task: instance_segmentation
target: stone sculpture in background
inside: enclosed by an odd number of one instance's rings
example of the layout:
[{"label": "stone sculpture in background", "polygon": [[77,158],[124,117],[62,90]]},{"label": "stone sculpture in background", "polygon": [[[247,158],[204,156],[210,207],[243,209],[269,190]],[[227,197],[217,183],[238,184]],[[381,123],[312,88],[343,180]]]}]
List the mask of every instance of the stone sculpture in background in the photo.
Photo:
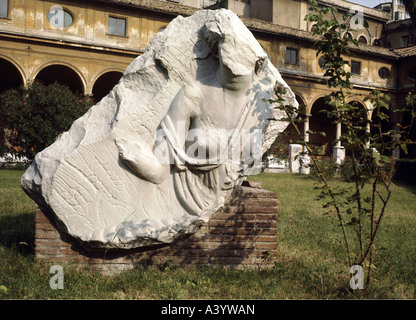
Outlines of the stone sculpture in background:
[{"label": "stone sculpture in background", "polygon": [[26,193],[36,201],[40,207],[53,215],[60,229],[90,248],[131,248],[171,242],[180,237],[193,233],[202,225],[223,205],[226,198],[255,169],[263,154],[288,123],[280,121],[269,121],[273,117],[279,120],[284,116],[265,100],[273,98],[275,87],[286,87],[286,104],[297,105],[294,95],[267,57],[266,53],[238,17],[229,10],[202,10],[187,18],[179,16],[155,36],[143,54],[134,60],[126,70],[120,81],[107,96],[94,106],[52,145],[37,155],[32,165],[22,176],[21,184]]}]

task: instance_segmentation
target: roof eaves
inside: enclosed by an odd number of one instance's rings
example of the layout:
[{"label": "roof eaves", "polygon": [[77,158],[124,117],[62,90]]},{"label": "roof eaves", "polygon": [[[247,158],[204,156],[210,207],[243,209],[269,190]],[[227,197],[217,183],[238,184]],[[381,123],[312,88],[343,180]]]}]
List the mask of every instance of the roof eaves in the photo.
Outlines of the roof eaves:
[{"label": "roof eaves", "polygon": [[357,6],[364,8],[363,9],[364,16],[374,18],[372,19],[381,20],[385,22],[386,22],[390,20],[390,14],[387,13],[381,10],[350,2],[351,1],[329,0],[318,0],[318,3],[324,6],[333,6],[339,9],[347,11],[350,11],[352,6],[358,7]]},{"label": "roof eaves", "polygon": [[183,5],[172,2],[153,0],[91,0],[97,2],[130,7],[143,9],[155,12],[158,12],[173,15],[190,16],[199,9]]},{"label": "roof eaves", "polygon": [[[311,43],[317,42],[320,38],[311,34],[310,32],[303,30],[291,28],[274,24],[270,22],[249,18],[241,18],[244,23],[250,30],[260,32],[272,34],[293,39],[300,40]],[[398,58],[397,54],[386,48],[369,45],[360,44],[358,47],[354,45],[350,45],[349,50],[353,52],[358,52],[364,54],[375,55],[394,59]]]},{"label": "roof eaves", "polygon": [[[266,33],[303,41],[310,43],[314,43],[319,40],[319,37],[313,35],[307,31],[274,24],[274,23],[258,19],[244,17],[240,17],[244,24],[252,31],[256,31],[260,33]],[[136,8],[140,8],[155,12],[159,12],[172,15],[190,16],[199,9],[165,1],[153,0],[93,0],[93,1],[102,3],[117,4]],[[399,58],[398,54],[390,49],[366,45],[360,45],[359,47],[353,46],[349,47],[351,51],[391,58]]]},{"label": "roof eaves", "polygon": [[390,51],[397,55],[400,58],[407,58],[416,56],[416,45],[408,45],[410,46],[399,48],[391,49]]}]

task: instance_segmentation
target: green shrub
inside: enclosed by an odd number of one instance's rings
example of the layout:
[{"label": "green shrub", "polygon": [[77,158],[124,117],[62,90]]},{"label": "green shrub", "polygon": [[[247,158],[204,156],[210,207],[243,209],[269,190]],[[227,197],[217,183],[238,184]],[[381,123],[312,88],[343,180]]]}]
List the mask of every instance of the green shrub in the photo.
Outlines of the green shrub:
[{"label": "green shrub", "polygon": [[7,90],[0,97],[0,127],[4,128],[6,137],[7,144],[3,150],[11,153],[24,155],[30,159],[34,157],[36,153],[42,150],[54,142],[60,133],[68,130],[73,122],[87,111],[92,104],[92,100],[88,97],[74,93],[66,86],[56,83],[47,86],[39,82],[35,82],[29,86]]},{"label": "green shrub", "polygon": [[[322,179],[321,173],[327,181],[334,179],[336,173],[337,167],[337,165],[329,158],[323,157],[325,158],[319,159],[315,159],[315,164],[311,164],[310,174],[313,179],[317,181],[321,181]],[[316,163],[320,166],[321,174],[319,173],[316,167]]]},{"label": "green shrub", "polygon": [[358,164],[357,169],[357,177],[354,171],[353,164],[354,159],[348,158],[343,161],[344,162],[340,165],[339,172],[339,173],[343,181],[348,182],[353,182],[357,181],[368,182],[371,177],[371,176],[367,169],[362,166],[363,165]]}]

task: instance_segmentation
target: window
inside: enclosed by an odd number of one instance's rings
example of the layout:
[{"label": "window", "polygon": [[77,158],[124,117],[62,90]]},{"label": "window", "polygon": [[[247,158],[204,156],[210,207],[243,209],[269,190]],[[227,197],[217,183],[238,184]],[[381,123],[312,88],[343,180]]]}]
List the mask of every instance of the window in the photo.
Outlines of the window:
[{"label": "window", "polygon": [[322,56],[321,56],[318,61],[318,63],[321,69],[323,70],[327,70],[329,68],[326,64],[326,61],[324,57]]},{"label": "window", "polygon": [[70,13],[59,6],[52,6],[50,9],[47,17],[49,22],[50,22],[51,26],[59,28],[66,28],[70,26],[73,22],[73,18],[71,14]]},{"label": "window", "polygon": [[8,16],[8,0],[0,0],[0,18],[7,18]]},{"label": "window", "polygon": [[361,73],[361,62],[355,61],[351,61],[351,73],[355,75],[360,75]]},{"label": "window", "polygon": [[408,74],[408,78],[412,80],[416,80],[416,67],[413,67],[409,69]]},{"label": "window", "polygon": [[406,36],[401,36],[400,39],[400,45],[401,47],[405,47],[408,46],[409,42],[409,35],[404,35]]},{"label": "window", "polygon": [[388,79],[390,74],[390,72],[388,68],[384,67],[383,67],[379,69],[379,74],[380,78],[384,79]]},{"label": "window", "polygon": [[286,56],[285,63],[292,64],[297,64],[298,60],[298,50],[296,49],[286,48]]},{"label": "window", "polygon": [[366,38],[364,36],[360,36],[358,40],[359,43],[363,44],[367,44],[368,43]]},{"label": "window", "polygon": [[343,38],[346,39],[352,39],[350,40],[354,39],[353,35],[349,32],[347,32],[345,33]]},{"label": "window", "polygon": [[123,18],[109,17],[109,34],[112,35],[122,36],[126,36],[126,19]]}]

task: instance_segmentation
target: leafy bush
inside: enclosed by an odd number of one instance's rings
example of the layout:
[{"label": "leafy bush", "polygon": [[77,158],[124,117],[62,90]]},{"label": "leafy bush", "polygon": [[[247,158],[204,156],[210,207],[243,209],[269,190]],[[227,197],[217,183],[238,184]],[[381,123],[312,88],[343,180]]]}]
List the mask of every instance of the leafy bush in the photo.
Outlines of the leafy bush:
[{"label": "leafy bush", "polygon": [[47,86],[39,82],[35,82],[27,87],[22,87],[5,91],[0,97],[0,128],[4,128],[6,144],[1,151],[24,155],[30,159],[34,157],[36,153],[42,150],[54,142],[60,133],[68,130],[73,122],[87,111],[93,103],[89,97],[74,93],[66,86],[56,83]]},{"label": "leafy bush", "polygon": [[[328,181],[334,179],[336,173],[337,167],[337,165],[329,158],[325,158],[325,157],[321,159],[315,159],[311,166],[310,173],[311,177],[315,180],[321,182],[322,182],[322,176]],[[319,166],[321,171],[320,173],[318,169],[317,171],[317,166]]]},{"label": "leafy bush", "polygon": [[343,181],[349,182],[353,182],[357,180],[361,181],[366,182],[371,178],[370,174],[368,173],[366,169],[359,165],[357,167],[356,172],[358,173],[355,173],[353,159],[349,158],[346,158],[340,166],[339,171],[341,177]]}]

